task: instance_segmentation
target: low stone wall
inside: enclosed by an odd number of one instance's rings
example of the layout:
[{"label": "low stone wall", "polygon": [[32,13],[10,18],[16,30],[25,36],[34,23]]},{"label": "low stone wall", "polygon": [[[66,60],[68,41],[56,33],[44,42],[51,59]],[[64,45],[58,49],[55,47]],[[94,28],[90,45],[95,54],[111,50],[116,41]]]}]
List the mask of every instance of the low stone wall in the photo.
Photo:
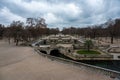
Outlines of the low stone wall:
[{"label": "low stone wall", "polygon": [[87,54],[88,55],[82,54],[63,54],[66,56],[70,57],[75,60],[113,60],[113,56],[111,55],[99,55],[95,54],[97,55],[93,54],[92,55],[90,54],[91,55]]},{"label": "low stone wall", "polygon": [[75,56],[76,59],[79,60],[112,60],[113,57],[112,56],[104,55],[83,55],[79,56]]},{"label": "low stone wall", "polygon": [[112,70],[99,67],[87,64],[79,62],[74,61],[61,58],[53,56],[46,54],[42,54],[44,53],[39,52],[39,50],[35,49],[35,51],[44,57],[46,57],[52,60],[54,60],[64,63],[69,64],[74,66],[78,66],[79,67],[87,70],[90,71],[98,73],[102,74],[101,73],[105,75],[112,77],[110,78],[115,78],[120,76],[120,72]]}]

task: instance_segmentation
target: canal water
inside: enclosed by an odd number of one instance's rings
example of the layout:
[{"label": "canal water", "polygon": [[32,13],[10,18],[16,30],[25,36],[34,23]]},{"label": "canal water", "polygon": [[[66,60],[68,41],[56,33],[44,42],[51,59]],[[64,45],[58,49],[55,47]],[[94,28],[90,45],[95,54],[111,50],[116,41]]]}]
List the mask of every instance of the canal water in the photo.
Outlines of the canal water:
[{"label": "canal water", "polygon": [[77,62],[83,62],[84,63],[93,65],[105,68],[113,70],[118,71],[120,72],[120,61],[116,60],[84,60],[80,61]]},{"label": "canal water", "polygon": [[[90,65],[99,66],[99,67],[107,68],[107,69],[111,69],[111,70],[119,71],[120,72],[120,61],[119,60],[77,60],[77,62],[82,62],[82,63],[90,64]],[[61,57],[61,58],[69,59],[69,60],[74,60],[58,52],[57,54],[59,55],[55,55],[56,57]],[[55,51],[54,53],[56,53]],[[53,55],[54,56],[54,55]]]},{"label": "canal water", "polygon": [[[120,72],[120,61],[118,60],[77,60],[77,62],[80,62],[92,65],[101,67],[113,70],[118,71]],[[67,59],[72,60],[74,60],[60,53],[59,50],[56,49],[56,50],[51,51],[50,55],[58,57]],[[74,61],[76,61],[75,59]],[[44,52],[43,51],[43,53],[44,53]]]}]

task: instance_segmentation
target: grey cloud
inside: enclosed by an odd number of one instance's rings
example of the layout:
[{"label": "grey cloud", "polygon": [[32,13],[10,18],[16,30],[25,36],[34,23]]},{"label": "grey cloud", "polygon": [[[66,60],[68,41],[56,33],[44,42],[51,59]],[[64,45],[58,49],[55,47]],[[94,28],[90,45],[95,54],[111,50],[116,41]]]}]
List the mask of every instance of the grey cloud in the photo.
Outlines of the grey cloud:
[{"label": "grey cloud", "polygon": [[[46,18],[46,21],[48,25],[48,27],[58,27],[60,28],[67,27],[71,26],[82,27],[90,25],[103,23],[109,19],[110,18],[119,18],[120,16],[120,8],[119,3],[120,5],[120,0],[1,0],[0,3],[0,11],[6,7],[10,11],[9,15],[10,13],[14,18],[10,20],[12,20],[16,18],[17,18],[21,19],[29,17],[42,17]],[[10,21],[9,19],[7,21],[7,17],[9,16],[3,15],[5,16],[0,16],[0,23],[10,23]],[[13,16],[14,15],[16,16]]]}]

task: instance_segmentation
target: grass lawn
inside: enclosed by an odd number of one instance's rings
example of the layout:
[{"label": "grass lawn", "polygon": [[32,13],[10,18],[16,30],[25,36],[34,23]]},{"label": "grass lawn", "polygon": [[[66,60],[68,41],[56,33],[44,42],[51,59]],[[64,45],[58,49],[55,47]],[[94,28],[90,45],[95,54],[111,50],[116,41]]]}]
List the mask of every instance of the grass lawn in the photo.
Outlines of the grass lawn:
[{"label": "grass lawn", "polygon": [[85,50],[78,50],[77,53],[80,54],[102,54],[100,52],[92,50],[89,51]]}]

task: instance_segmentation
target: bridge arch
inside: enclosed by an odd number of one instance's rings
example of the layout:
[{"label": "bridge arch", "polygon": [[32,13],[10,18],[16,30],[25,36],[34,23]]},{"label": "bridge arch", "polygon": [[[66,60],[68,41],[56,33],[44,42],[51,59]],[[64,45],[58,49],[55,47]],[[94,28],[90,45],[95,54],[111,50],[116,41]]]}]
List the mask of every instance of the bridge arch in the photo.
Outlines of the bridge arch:
[{"label": "bridge arch", "polygon": [[53,49],[50,51],[50,55],[59,57],[61,54],[59,49]]}]

